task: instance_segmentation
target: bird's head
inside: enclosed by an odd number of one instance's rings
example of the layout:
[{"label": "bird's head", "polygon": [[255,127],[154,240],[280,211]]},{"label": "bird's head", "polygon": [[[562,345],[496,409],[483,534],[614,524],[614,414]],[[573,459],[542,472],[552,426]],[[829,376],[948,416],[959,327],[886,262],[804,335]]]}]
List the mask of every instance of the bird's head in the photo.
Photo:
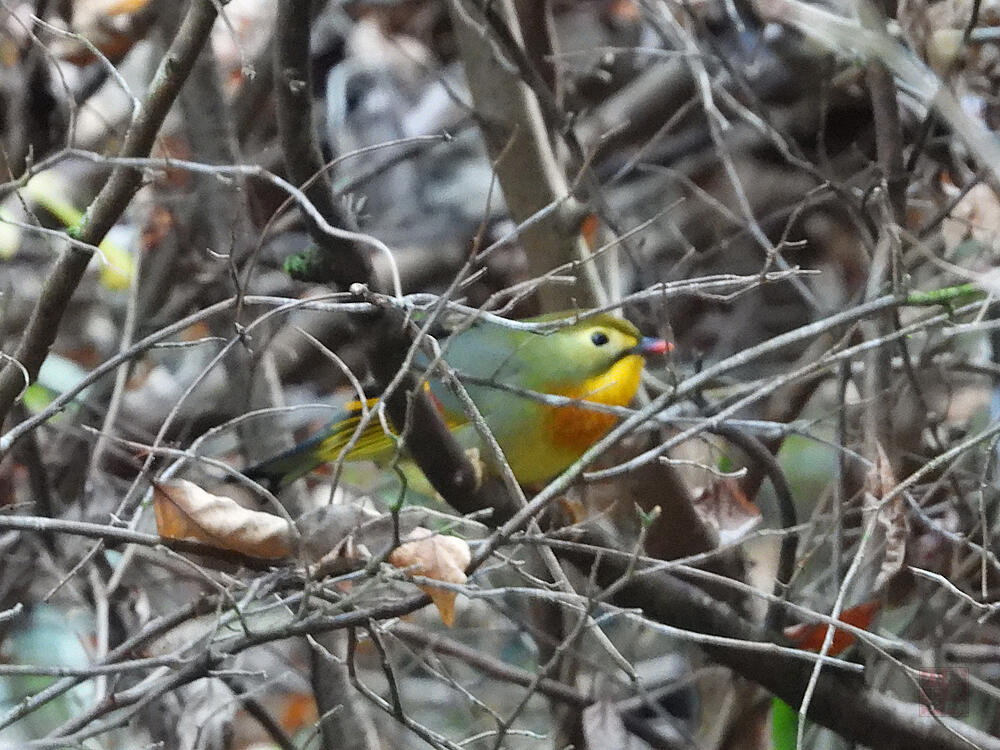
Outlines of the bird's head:
[{"label": "bird's head", "polygon": [[[642,359],[645,355],[664,354],[673,349],[672,345],[663,339],[644,337],[634,325],[626,320],[610,314],[601,314],[558,329],[545,337],[549,340],[545,348],[545,368],[549,377],[556,381],[568,382],[589,380],[607,373],[620,363],[631,358],[628,363],[641,369]],[[566,315],[547,316],[537,320],[554,320]]]}]

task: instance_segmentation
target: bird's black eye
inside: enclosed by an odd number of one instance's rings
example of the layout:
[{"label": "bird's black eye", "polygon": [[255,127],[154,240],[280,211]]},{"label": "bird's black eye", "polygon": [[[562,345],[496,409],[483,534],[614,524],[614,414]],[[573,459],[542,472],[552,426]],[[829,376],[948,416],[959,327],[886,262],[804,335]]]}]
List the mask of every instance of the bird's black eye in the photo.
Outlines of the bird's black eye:
[{"label": "bird's black eye", "polygon": [[593,343],[597,346],[603,346],[609,342],[609,337],[603,332],[599,331],[592,334],[591,339]]}]

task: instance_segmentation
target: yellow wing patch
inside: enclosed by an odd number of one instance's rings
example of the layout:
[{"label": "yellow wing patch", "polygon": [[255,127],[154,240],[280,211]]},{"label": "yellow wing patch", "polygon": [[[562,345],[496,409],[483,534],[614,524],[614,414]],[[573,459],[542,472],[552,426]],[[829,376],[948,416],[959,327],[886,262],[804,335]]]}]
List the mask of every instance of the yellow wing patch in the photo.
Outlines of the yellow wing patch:
[{"label": "yellow wing patch", "polygon": [[[395,450],[398,433],[390,424],[388,434],[377,414],[371,415],[368,423],[356,439],[355,435],[366,411],[372,411],[378,408],[379,398],[368,398],[363,408],[361,401],[355,400],[347,403],[345,407],[349,416],[331,426],[329,435],[320,442],[317,453],[325,463],[339,460],[344,450],[354,441],[343,458],[348,461],[371,460],[378,462],[389,459]],[[438,410],[444,414],[443,407],[426,383],[424,389]],[[453,419],[445,415],[446,425],[452,430],[466,422],[462,419]]]},{"label": "yellow wing patch", "polygon": [[372,459],[394,449],[394,439],[386,433],[377,415],[373,415],[361,434],[354,438],[365,412],[377,409],[378,398],[366,399],[364,409],[360,401],[349,402],[345,407],[350,415],[330,427],[330,433],[321,441],[317,452],[324,462],[330,462],[338,460],[345,449],[354,440],[345,457],[348,461]]}]

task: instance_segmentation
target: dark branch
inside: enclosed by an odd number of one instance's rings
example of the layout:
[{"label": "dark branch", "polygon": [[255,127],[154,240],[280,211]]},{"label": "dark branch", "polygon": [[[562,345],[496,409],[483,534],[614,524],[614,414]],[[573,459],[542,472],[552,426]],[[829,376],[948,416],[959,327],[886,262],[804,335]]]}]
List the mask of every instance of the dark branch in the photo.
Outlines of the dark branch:
[{"label": "dark branch", "polygon": [[[303,187],[304,192],[327,222],[335,226],[346,226],[348,221],[336,204],[315,135],[312,111],[312,81],[310,69],[310,33],[312,13],[311,1],[283,0],[279,3],[275,29],[275,83],[277,124],[288,177],[292,183]],[[345,287],[354,282],[370,283],[372,270],[367,256],[349,241],[330,237],[306,217],[311,235],[317,247],[290,259],[286,268],[294,278],[316,282],[332,282]]]}]

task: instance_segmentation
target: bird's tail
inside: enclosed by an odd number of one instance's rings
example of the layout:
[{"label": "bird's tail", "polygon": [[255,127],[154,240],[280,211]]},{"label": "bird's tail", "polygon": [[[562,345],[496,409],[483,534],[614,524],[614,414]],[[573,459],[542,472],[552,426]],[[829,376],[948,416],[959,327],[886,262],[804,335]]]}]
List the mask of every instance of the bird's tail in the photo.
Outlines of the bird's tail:
[{"label": "bird's tail", "polygon": [[325,431],[337,423],[332,423],[328,427],[290,449],[243,470],[244,475],[266,487],[272,492],[276,492],[297,479],[311,472],[324,462],[318,454],[317,448]]},{"label": "bird's tail", "polygon": [[339,414],[325,427],[295,447],[246,469],[242,472],[245,476],[266,486],[273,492],[281,489],[325,463],[338,460],[343,452],[345,461],[375,460],[392,451],[394,444],[392,436],[386,433],[378,417],[373,417],[361,432],[357,434],[365,410],[373,408],[377,402],[377,398],[367,399],[365,407],[358,401],[350,402],[343,413]]}]

